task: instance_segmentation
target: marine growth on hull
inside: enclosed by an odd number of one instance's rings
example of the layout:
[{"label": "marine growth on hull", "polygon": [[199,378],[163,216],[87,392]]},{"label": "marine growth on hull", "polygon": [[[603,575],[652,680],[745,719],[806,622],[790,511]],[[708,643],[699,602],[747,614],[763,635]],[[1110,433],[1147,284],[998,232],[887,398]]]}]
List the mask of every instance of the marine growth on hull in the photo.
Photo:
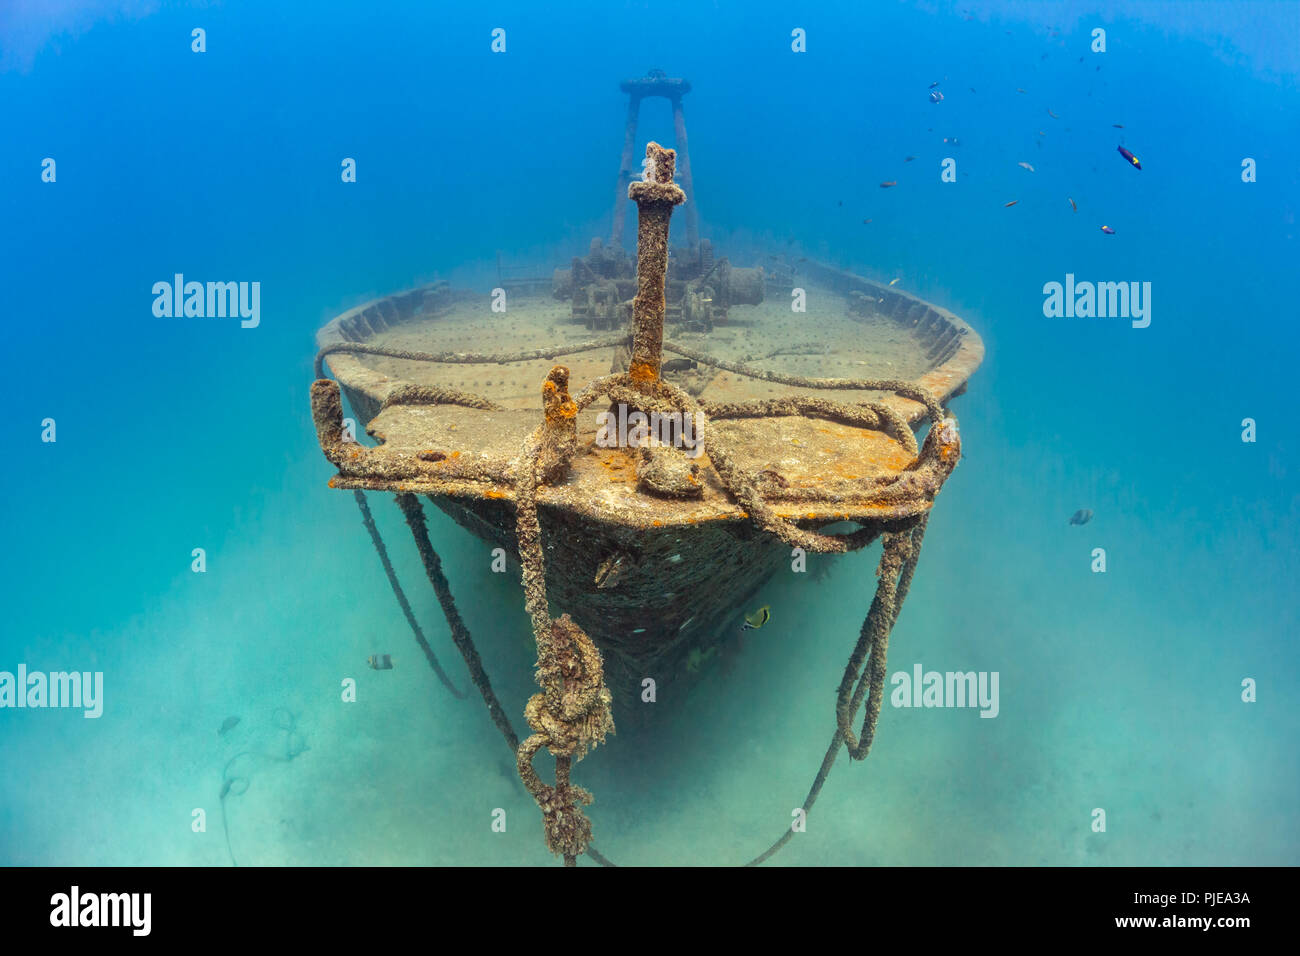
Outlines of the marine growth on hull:
[{"label": "marine growth on hull", "polygon": [[[353,309],[321,329],[311,403],[321,450],[337,470],[330,487],[349,490],[424,656],[450,690],[457,692],[412,613],[371,514],[366,491],[394,494],[478,694],[515,756],[521,779],[541,810],[547,846],[571,866],[585,854],[602,863],[583,810],[593,797],[571,781],[574,766],[655,681],[690,679],[726,627],[761,628],[770,609],[735,617],[779,565],[808,552],[844,553],[883,540],[875,591],[836,695],[832,740],[803,810],[810,809],[840,746],[860,760],[869,752],[880,710],[889,636],[915,569],[931,505],[962,456],[957,423],[942,404],[961,391],[982,357],[980,338],[957,317],[896,290],[813,262],[776,258],[738,268],[701,238],[691,201],[682,100],[690,84],[655,72],[622,85],[631,99],[612,235],[547,278],[502,276],[488,300],[438,283]],[[537,650],[538,693],[524,710],[530,734],[520,739],[495,694],[455,602],[425,524],[421,495],[517,561]],[[638,167],[632,150],[639,101],[661,95],[673,104],[679,151],[649,143]],[[669,224],[678,207],[687,211],[687,246],[669,250]],[[623,230],[630,199],[637,213],[636,257],[623,252]],[[543,747],[555,756],[555,781],[543,781],[532,764]],[[363,445],[345,416],[344,396],[377,445]],[[780,849],[789,832],[755,862]]]}]

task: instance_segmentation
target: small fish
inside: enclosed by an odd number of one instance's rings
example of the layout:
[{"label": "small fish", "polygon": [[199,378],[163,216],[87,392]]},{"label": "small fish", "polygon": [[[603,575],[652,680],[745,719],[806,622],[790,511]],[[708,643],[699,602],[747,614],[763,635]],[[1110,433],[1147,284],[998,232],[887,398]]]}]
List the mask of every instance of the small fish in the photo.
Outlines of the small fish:
[{"label": "small fish", "polygon": [[376,654],[370,656],[367,661],[368,665],[373,669],[378,670],[384,670],[393,669],[393,663],[390,654]]},{"label": "small fish", "polygon": [[1075,202],[1072,198],[1067,197],[1073,211],[1077,213],[1077,206]]},{"label": "small fish", "polygon": [[888,181],[884,182],[880,182],[880,188],[888,188],[893,187],[897,185],[897,181]]},{"label": "small fish", "polygon": [[843,206],[843,201],[842,199],[838,201],[838,206],[841,207]]},{"label": "small fish", "polygon": [[[1045,131],[1039,130],[1038,132],[1037,130],[1037,135],[1041,137],[1046,136]],[[1041,148],[1041,142],[1039,145]]]},{"label": "small fish", "polygon": [[889,284],[887,285],[892,286],[896,284],[900,281],[901,277],[896,277],[890,280]]},{"label": "small fish", "polygon": [[697,368],[697,362],[688,358],[675,358],[664,361],[661,366],[661,370],[670,372],[691,370]]},{"label": "small fish", "polygon": [[1035,172],[1034,167],[1030,163],[1021,161],[1017,163],[1017,165],[1031,172]]},{"label": "small fish", "polygon": [[1102,232],[1108,235],[1115,235],[1115,230],[1107,225],[1102,225],[1100,228]]},{"label": "small fish", "polygon": [[218,732],[219,736],[223,736],[240,723],[241,718],[237,716],[230,716],[224,720]]},{"label": "small fish", "polygon": [[770,610],[769,606],[764,606],[745,616],[741,631],[760,628],[770,620]]},{"label": "small fish", "polygon": [[943,93],[937,90],[931,90],[929,94],[929,98],[932,103],[940,103],[944,98]]},{"label": "small fish", "polygon": [[1130,151],[1121,145],[1116,148],[1122,156],[1133,166],[1140,171],[1141,169],[1141,164],[1139,159]]},{"label": "small fish", "polygon": [[1027,92],[1025,89],[1021,88],[1017,88],[1017,92],[1023,94]]},{"label": "small fish", "polygon": [[874,219],[869,218],[861,220],[863,224],[869,224],[874,221],[872,220]]},{"label": "small fish", "polygon": [[1123,124],[1112,124],[1112,127],[1121,129],[1125,128]]},{"label": "small fish", "polygon": [[1049,108],[1047,111],[1050,116],[1055,119],[1061,118],[1056,114]]},{"label": "small fish", "polygon": [[940,81],[933,81],[929,86],[930,89],[934,89],[940,85]]},{"label": "small fish", "polygon": [[1004,204],[1004,208],[1016,205],[1018,202],[1018,200],[1013,200]]},{"label": "small fish", "polygon": [[959,146],[960,144],[958,138],[954,137],[944,137],[943,142],[955,146]]},{"label": "small fish", "polygon": [[1081,509],[1076,511],[1069,521],[1069,525],[1083,525],[1089,522],[1093,516],[1093,511],[1088,509]]},{"label": "small fish", "polygon": [[910,162],[915,160],[917,158],[914,156],[910,156],[905,157],[904,162]]}]

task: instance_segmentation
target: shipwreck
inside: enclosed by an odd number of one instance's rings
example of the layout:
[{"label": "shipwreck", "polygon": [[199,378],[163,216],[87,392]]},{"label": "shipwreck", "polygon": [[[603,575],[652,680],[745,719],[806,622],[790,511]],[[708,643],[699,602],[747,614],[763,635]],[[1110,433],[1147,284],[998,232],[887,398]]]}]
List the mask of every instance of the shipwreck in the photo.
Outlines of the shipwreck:
[{"label": "shipwreck", "polygon": [[[486,298],[436,283],[353,308],[321,328],[311,404],[320,447],[336,471],[329,486],[352,493],[418,641],[445,684],[452,686],[415,619],[370,513],[366,492],[395,494],[464,662],[543,816],[547,845],[570,865],[585,853],[600,862],[582,806],[592,797],[571,781],[572,765],[613,730],[615,716],[632,712],[644,680],[690,680],[687,665],[738,624],[738,612],[792,554],[853,551],[883,540],[875,593],[850,652],[836,700],[833,741],[804,806],[809,810],[840,747],[862,760],[871,746],[883,696],[888,638],[916,566],[930,509],[961,457],[959,427],[947,404],[963,391],[984,355],[980,337],[959,317],[895,288],[819,263],[779,256],[736,268],[702,237],[692,198],[682,99],[690,84],[656,72],[624,84],[629,106],[612,233],[546,279],[499,277],[507,311],[493,314]],[[422,497],[477,537],[517,559],[537,647],[539,692],[524,711],[532,735],[520,741],[496,696],[455,603],[424,521]],[[649,96],[673,102],[677,150],[650,143],[638,169],[634,145],[639,104]],[[629,200],[637,209],[637,255],[624,252],[622,231]],[[669,222],[679,205],[686,211],[687,245],[669,249]],[[345,425],[344,397],[377,445],[359,444]],[[543,782],[532,762],[543,748],[556,757],[555,784]],[[788,832],[755,863],[790,839]]]}]

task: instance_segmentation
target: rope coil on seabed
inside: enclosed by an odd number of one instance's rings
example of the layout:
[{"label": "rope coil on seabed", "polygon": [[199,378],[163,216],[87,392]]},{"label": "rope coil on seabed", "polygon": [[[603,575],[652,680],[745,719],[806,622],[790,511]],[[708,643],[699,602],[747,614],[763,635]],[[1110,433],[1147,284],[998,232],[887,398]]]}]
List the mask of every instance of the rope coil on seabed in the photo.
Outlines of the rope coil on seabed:
[{"label": "rope coil on seabed", "polygon": [[[933,498],[961,457],[957,426],[928,391],[906,382],[799,378],[728,362],[664,342],[663,348],[743,375],[809,388],[890,391],[923,404],[933,425],[919,452],[911,428],[895,411],[880,403],[842,404],[804,396],[739,403],[701,403],[679,388],[661,380],[649,386],[624,373],[594,379],[572,400],[567,393],[568,369],[554,367],[543,389],[549,418],[528,439],[521,454],[513,460],[481,463],[470,469],[449,461],[428,462],[422,477],[475,478],[515,484],[518,535],[526,599],[539,649],[538,678],[545,691],[530,700],[525,717],[536,732],[520,744],[491,688],[468,631],[455,610],[441,565],[424,529],[422,509],[414,494],[397,495],[457,644],[492,717],[516,756],[522,780],[542,810],[548,847],[572,864],[581,852],[602,865],[615,866],[590,844],[591,828],[578,806],[592,802],[590,793],[569,783],[571,764],[614,729],[598,649],[567,615],[553,621],[546,606],[544,569],[535,493],[539,479],[562,476],[574,447],[553,453],[559,460],[542,469],[541,461],[557,431],[576,427],[576,414],[603,396],[634,401],[642,408],[695,414],[699,437],[725,488],[759,526],[789,545],[819,552],[852,552],[872,544],[881,533],[866,527],[844,535],[805,531],[772,511],[767,501],[798,499],[790,490],[765,488],[762,493],[736,466],[712,425],[713,420],[795,414],[831,418],[887,434],[905,447],[915,460],[899,475],[871,482],[879,499],[900,503],[922,497]],[[837,691],[835,734],[801,809],[811,811],[843,743],[851,759],[864,760],[872,746],[882,704],[889,638],[917,564],[928,515],[921,512],[907,530],[885,534],[876,593]],[[341,396],[336,382],[319,378],[312,388],[313,410],[323,451],[342,473],[376,477],[362,454],[341,454]],[[489,409],[496,408],[488,399],[440,386],[402,386],[391,392],[381,407],[409,404],[450,404]],[[326,354],[352,352],[430,362],[467,361],[463,352],[454,357],[342,343],[322,349],[315,362],[321,372]],[[628,343],[630,335],[574,347],[515,354],[472,356],[480,363],[532,360]],[[556,787],[542,783],[530,761],[544,745],[556,755]],[[759,865],[780,850],[794,834],[788,827],[780,839],[746,865]],[[565,687],[572,679],[580,684],[584,707],[565,706]],[[859,734],[850,725],[866,703]],[[565,414],[552,417],[550,408],[564,406]],[[365,515],[363,492],[355,491]]]}]

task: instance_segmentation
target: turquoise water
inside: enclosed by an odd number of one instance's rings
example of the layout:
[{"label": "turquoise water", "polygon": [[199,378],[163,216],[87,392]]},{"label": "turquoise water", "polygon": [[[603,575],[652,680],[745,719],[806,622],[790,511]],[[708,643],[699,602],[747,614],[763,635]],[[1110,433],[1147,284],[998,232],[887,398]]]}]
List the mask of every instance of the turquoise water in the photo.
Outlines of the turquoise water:
[{"label": "turquoise water", "polygon": [[[421,660],[348,495],[330,491],[306,404],[316,328],[345,308],[438,276],[485,293],[495,282],[496,256],[544,272],[606,233],[626,104],[616,82],[657,66],[694,84],[685,104],[703,232],[721,249],[774,248],[887,279],[968,319],[989,351],[967,394],[955,401],[967,456],[936,504],[916,579],[892,640],[889,669],[998,672],[1000,710],[886,708],[868,761],[839,760],[807,826],[775,860],[782,864],[1293,864],[1300,861],[1297,790],[1300,453],[1290,413],[1297,335],[1293,284],[1300,139],[1300,8],[1290,4],[821,6],[814,13],[776,4],[455,7],[104,2],[0,11],[0,275],[5,298],[7,502],[0,538],[0,670],[103,672],[104,714],[0,708],[0,861],[9,864],[549,864],[536,809],[501,765],[510,759],[479,702],[452,700]],[[869,599],[879,547],[834,561],[825,575],[778,574],[765,593],[774,615],[728,671],[710,669],[687,700],[661,699],[652,731],[623,730],[578,766],[600,850],[621,864],[744,862],[778,838],[806,793],[834,726],[834,692]],[[427,507],[453,591],[516,728],[532,684],[531,637],[517,579],[490,573],[487,547]],[[260,321],[155,318],[151,286],[175,275],[261,282]],[[1078,279],[1151,282],[1151,321],[1045,318],[1043,285]],[[395,506],[374,494],[370,501],[431,643],[462,687],[466,679]],[[650,103],[637,139],[673,140],[668,108]],[[397,658],[391,673],[362,666],[378,650]],[[357,159],[358,182],[340,183],[341,158]],[[344,676],[358,680],[357,703],[339,700]],[[939,181],[943,159],[956,159],[957,183]],[[1142,159],[1139,173],[1115,152],[1121,142]],[[496,26],[507,29],[506,53],[489,51]],[[1243,158],[1257,161],[1258,182],[1241,182]],[[206,53],[191,52],[192,28],[206,29]],[[807,31],[807,53],[791,52],[794,27]],[[206,572],[191,572],[192,549],[206,549]],[[1107,572],[1093,573],[1093,548],[1106,549]],[[56,160],[56,182],[41,182],[43,158]],[[40,441],[45,418],[56,420],[57,442]]]}]

